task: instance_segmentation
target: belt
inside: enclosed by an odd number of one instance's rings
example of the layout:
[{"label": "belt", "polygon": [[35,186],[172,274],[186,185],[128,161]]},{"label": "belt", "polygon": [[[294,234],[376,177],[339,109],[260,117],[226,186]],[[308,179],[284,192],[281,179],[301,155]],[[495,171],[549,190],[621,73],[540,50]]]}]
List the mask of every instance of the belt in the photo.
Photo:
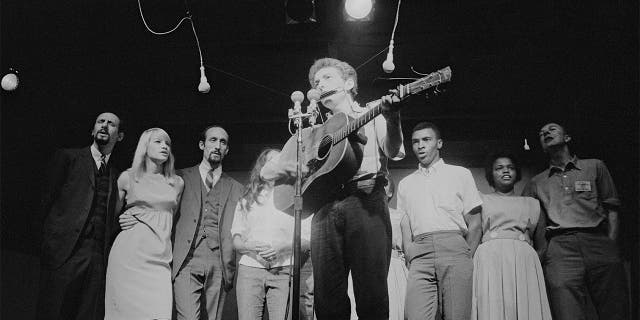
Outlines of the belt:
[{"label": "belt", "polygon": [[499,230],[497,231],[493,231],[485,234],[482,238],[482,243],[492,240],[504,239],[508,239],[524,241],[532,245],[531,239],[528,233],[519,231],[503,230]]},{"label": "belt", "polygon": [[602,234],[606,234],[606,229],[605,224],[601,224],[595,227],[589,227],[585,228],[581,227],[572,228],[552,229],[547,229],[546,234],[547,239],[551,239],[553,237],[563,235],[567,235],[579,233]]},{"label": "belt", "polygon": [[351,194],[355,193],[359,191],[363,191],[369,193],[374,190],[378,186],[386,186],[387,181],[384,175],[372,174],[371,175],[367,175],[360,179],[356,180],[349,181],[341,186],[340,193],[345,194]]},{"label": "belt", "polygon": [[462,231],[458,230],[442,230],[438,231],[435,231],[423,233],[414,236],[413,238],[413,242],[416,242],[430,237],[436,235],[441,235],[450,234],[454,235],[455,234],[459,235],[463,238],[463,234]]}]

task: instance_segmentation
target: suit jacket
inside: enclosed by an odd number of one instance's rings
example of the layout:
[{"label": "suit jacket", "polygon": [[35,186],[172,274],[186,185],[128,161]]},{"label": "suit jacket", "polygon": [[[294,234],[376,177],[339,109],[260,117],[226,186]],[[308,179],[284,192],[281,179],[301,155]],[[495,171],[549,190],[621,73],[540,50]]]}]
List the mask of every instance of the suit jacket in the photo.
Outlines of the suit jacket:
[{"label": "suit jacket", "polygon": [[[45,266],[56,268],[62,265],[71,255],[73,249],[78,241],[89,216],[93,202],[95,190],[95,174],[96,166],[89,147],[78,149],[61,149],[56,152],[49,167],[47,180],[43,194],[42,211],[44,224],[43,233],[42,261]],[[117,180],[119,172],[109,164],[109,188],[107,204],[107,214],[105,218],[105,234],[104,261],[106,263],[111,245],[120,229],[114,210],[117,198]]]},{"label": "suit jacket", "polygon": [[[192,245],[196,240],[197,232],[201,219],[203,201],[202,193],[203,184],[198,165],[189,168],[178,170],[177,174],[183,178],[185,185],[177,213],[174,218],[173,239],[173,255],[172,280],[184,266],[186,257]],[[236,267],[236,259],[230,231],[237,202],[242,196],[244,188],[241,184],[223,172],[218,182],[222,188],[221,202],[223,206],[219,216],[219,239],[224,286],[227,291],[232,288]]]}]

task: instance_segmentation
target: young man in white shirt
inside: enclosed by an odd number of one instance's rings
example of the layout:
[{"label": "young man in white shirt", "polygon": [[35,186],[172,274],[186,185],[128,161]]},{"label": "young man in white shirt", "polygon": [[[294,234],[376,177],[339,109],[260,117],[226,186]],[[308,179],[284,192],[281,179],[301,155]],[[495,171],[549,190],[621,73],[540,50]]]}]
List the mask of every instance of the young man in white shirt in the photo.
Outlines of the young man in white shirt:
[{"label": "young man in white shirt", "polygon": [[470,171],[463,167],[446,164],[440,157],[439,151],[443,144],[438,127],[434,123],[422,122],[415,126],[412,132],[412,148],[419,161],[418,170],[401,180],[398,187],[398,209],[409,217],[411,230],[402,230],[412,234],[413,242],[405,249],[407,258],[410,262],[405,309],[405,316],[410,320],[435,319],[439,310],[445,320],[460,319],[468,319],[470,315],[472,292],[473,254],[481,236],[480,223],[481,199]]}]

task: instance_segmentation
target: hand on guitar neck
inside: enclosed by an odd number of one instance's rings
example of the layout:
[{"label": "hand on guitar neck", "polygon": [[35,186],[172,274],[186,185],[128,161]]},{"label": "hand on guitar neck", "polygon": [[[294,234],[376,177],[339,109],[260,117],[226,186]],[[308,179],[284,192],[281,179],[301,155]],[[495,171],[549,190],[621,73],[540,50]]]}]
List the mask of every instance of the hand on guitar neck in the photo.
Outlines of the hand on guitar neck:
[{"label": "hand on guitar neck", "polygon": [[390,118],[397,115],[402,106],[402,103],[404,99],[405,91],[403,85],[401,85],[396,89],[389,90],[389,94],[384,96],[380,99],[382,111],[382,115],[386,118]]}]

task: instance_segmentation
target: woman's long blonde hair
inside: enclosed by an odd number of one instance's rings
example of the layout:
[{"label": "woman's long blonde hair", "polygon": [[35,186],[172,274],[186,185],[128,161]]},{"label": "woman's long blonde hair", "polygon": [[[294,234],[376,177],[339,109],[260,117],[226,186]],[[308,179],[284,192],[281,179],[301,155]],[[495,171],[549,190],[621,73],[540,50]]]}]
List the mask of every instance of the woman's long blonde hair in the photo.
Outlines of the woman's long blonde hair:
[{"label": "woman's long blonde hair", "polygon": [[[148,147],[151,138],[154,133],[158,133],[165,138],[166,138],[170,145],[171,140],[167,132],[160,128],[152,128],[144,131],[141,135],[134,154],[131,170],[133,177],[136,182],[146,171],[146,161],[148,157],[147,152]],[[169,151],[169,157],[162,165],[162,173],[171,185],[174,184],[176,175],[174,166],[175,160],[170,146]]]}]

